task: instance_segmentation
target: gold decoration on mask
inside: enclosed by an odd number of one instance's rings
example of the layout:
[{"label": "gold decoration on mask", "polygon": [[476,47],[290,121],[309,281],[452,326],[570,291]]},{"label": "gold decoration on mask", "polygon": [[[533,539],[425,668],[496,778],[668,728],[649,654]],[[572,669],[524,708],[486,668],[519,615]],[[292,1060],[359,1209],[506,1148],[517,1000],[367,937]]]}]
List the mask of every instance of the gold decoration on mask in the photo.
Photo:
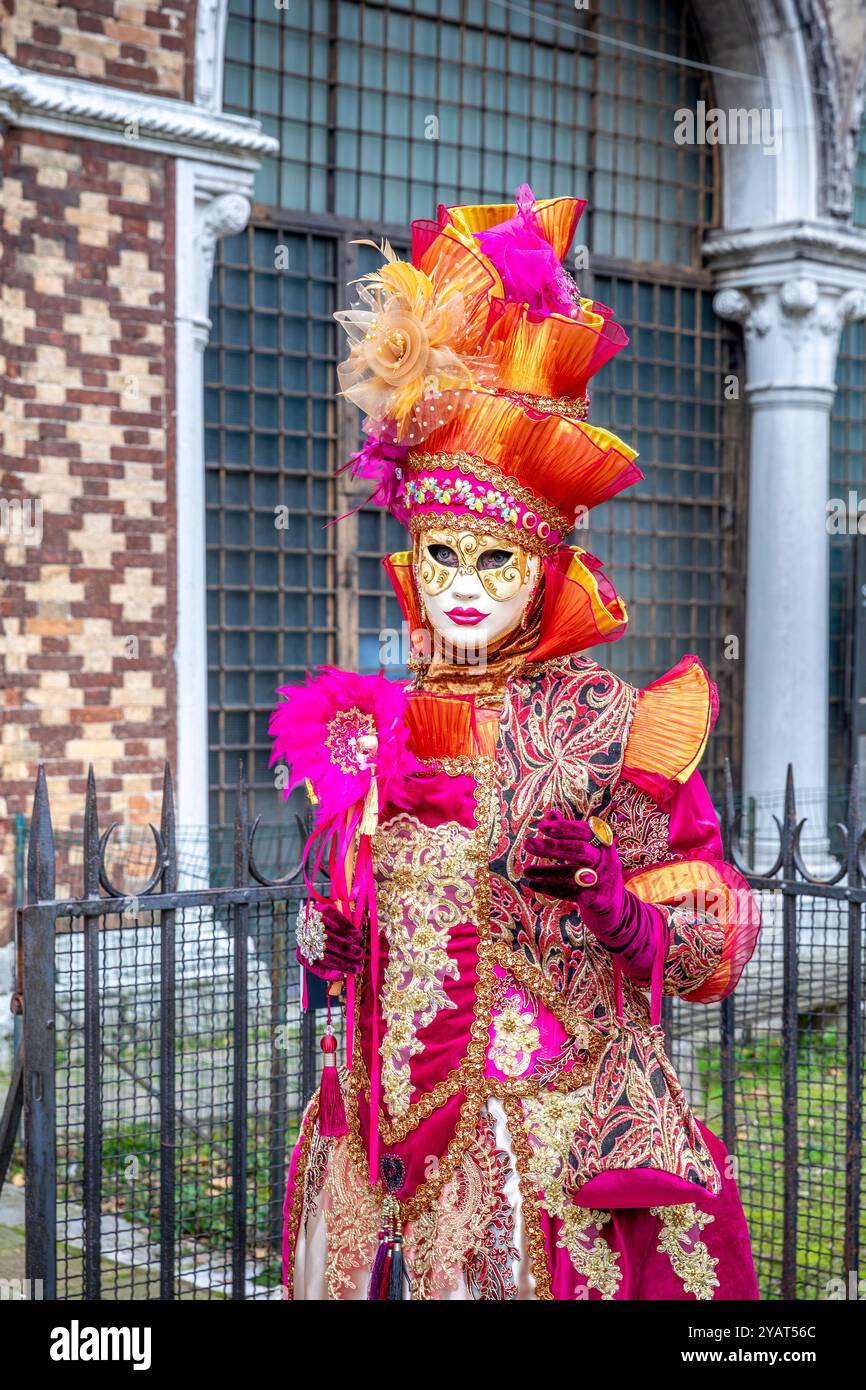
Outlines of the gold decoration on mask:
[{"label": "gold decoration on mask", "polygon": [[[428,530],[416,543],[416,578],[421,595],[435,597],[449,589],[457,575],[475,572],[481,584],[489,596],[500,603],[513,598],[525,582],[531,567],[531,554],[522,547],[504,545],[501,537],[495,530],[477,534],[458,525],[454,527],[443,526]],[[479,562],[486,550],[505,550],[514,551],[504,563],[493,569],[479,569]],[[430,553],[439,544],[454,551],[458,564],[448,565],[438,560]]]}]

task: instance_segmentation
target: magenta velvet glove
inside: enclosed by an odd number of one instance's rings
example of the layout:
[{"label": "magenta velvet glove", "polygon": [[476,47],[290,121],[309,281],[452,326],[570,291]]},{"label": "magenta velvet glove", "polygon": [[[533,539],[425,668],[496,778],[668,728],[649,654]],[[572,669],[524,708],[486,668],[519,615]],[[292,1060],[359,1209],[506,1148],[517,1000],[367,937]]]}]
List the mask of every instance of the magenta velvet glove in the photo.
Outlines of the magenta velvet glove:
[{"label": "magenta velvet glove", "polygon": [[[659,907],[643,902],[625,887],[621,860],[614,844],[608,846],[595,844],[590,826],[583,820],[567,820],[551,814],[540,824],[538,834],[526,840],[526,852],[553,863],[530,864],[525,871],[525,879],[532,892],[575,902],[584,923],[610,952],[619,956],[624,974],[644,980],[650,977],[660,927],[666,919]],[[573,876],[578,868],[591,868],[599,877],[591,887],[581,887]]]},{"label": "magenta velvet glove", "polygon": [[299,924],[296,957],[305,968],[322,980],[330,982],[359,973],[364,957],[363,930],[331,902],[320,906],[308,902],[306,906],[306,925]]}]

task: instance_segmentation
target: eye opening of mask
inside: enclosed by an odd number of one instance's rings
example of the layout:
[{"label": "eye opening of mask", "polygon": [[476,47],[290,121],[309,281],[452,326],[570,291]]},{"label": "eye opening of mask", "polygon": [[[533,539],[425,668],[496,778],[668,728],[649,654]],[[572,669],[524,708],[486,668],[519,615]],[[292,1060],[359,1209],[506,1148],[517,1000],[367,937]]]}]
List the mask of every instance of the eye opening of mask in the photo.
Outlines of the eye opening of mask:
[{"label": "eye opening of mask", "polygon": [[435,563],[441,566],[451,568],[458,568],[460,563],[458,553],[451,547],[442,542],[433,541],[427,544],[426,549],[429,556]]},{"label": "eye opening of mask", "polygon": [[487,571],[500,569],[515,560],[514,550],[499,547],[485,549],[478,557],[476,567],[478,571]]}]

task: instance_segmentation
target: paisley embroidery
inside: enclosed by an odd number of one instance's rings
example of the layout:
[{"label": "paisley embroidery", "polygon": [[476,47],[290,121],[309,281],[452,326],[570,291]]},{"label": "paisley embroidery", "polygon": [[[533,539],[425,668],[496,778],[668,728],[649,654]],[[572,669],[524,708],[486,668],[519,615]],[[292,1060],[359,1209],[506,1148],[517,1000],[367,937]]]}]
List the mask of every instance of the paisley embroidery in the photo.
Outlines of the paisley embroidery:
[{"label": "paisley embroidery", "polygon": [[530,1068],[533,1053],[540,1048],[540,1034],[532,1012],[522,1012],[517,1000],[509,999],[502,1011],[493,1018],[494,1039],[489,1051],[492,1062],[503,1075],[514,1077],[521,1076]]},{"label": "paisley embroidery", "polygon": [[696,989],[708,979],[718,968],[724,952],[725,940],[725,927],[710,913],[693,911],[684,907],[668,908],[671,927],[671,941],[666,962],[663,989],[665,994],[675,995]]},{"label": "paisley embroidery", "polygon": [[722,1186],[718,1170],[698,1128],[671,1063],[664,1052],[662,1030],[626,1029],[609,1044],[601,1059],[594,1080],[592,1101],[575,1127],[571,1143],[569,1184],[575,1191],[600,1172],[615,1168],[648,1168],[674,1174],[715,1194]]},{"label": "paisley embroidery", "polygon": [[381,1045],[383,1097],[393,1118],[408,1113],[412,1092],[410,1060],[424,1049],[417,1035],[441,1010],[456,1008],[445,988],[446,981],[459,979],[457,962],[447,954],[451,928],[462,923],[476,924],[476,893],[477,881],[474,832],[454,821],[429,828],[407,813],[391,818],[377,832],[373,847],[379,921],[388,941],[388,961],[382,982],[381,1002],[386,1034]]},{"label": "paisley embroidery", "polygon": [[708,1301],[714,1299],[714,1290],[720,1286],[714,1271],[720,1261],[710,1255],[707,1245],[700,1237],[704,1227],[714,1221],[714,1216],[700,1210],[693,1203],[650,1208],[651,1214],[660,1218],[660,1226],[658,1252],[667,1254],[674,1272],[683,1284],[684,1291],[700,1301]]},{"label": "paisley embroidery", "polygon": [[512,681],[504,704],[497,755],[500,807],[499,835],[491,856],[491,932],[521,953],[548,978],[576,1009],[601,1021],[610,1016],[613,994],[598,989],[606,974],[603,949],[585,935],[578,911],[564,902],[530,895],[522,887],[526,862],[524,844],[545,812],[555,807],[574,817],[605,813],[620,775],[626,739],[633,714],[637,691],[587,658],[575,658],[561,667]]},{"label": "paisley embroidery", "polygon": [[682,859],[682,855],[671,850],[669,841],[670,833],[670,818],[644,791],[625,781],[620,781],[614,793],[607,819],[616,837],[617,849],[627,872],[648,866]]}]

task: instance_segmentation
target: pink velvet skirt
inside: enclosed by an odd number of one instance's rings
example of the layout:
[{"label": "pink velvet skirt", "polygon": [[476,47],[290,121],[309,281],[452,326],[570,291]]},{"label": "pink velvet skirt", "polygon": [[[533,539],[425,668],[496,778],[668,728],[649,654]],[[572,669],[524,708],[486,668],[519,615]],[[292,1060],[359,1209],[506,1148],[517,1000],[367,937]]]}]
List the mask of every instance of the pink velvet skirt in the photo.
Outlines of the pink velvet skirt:
[{"label": "pink velvet skirt", "polygon": [[[586,1201],[552,1201],[549,1194],[535,1194],[522,1179],[508,1122],[499,1101],[489,1100],[479,1119],[479,1134],[435,1208],[404,1228],[405,1250],[413,1285],[405,1296],[423,1300],[458,1301],[560,1300],[687,1301],[755,1300],[759,1297],[746,1222],[725,1147],[707,1128],[700,1126],[723,1182],[716,1196],[682,1183],[672,1188],[663,1174],[648,1170],[606,1174],[600,1186],[587,1185]],[[284,1274],[287,1296],[303,1300],[366,1300],[378,1242],[381,1210],[345,1139],[323,1139],[309,1114],[292,1160],[285,1202]]]}]

